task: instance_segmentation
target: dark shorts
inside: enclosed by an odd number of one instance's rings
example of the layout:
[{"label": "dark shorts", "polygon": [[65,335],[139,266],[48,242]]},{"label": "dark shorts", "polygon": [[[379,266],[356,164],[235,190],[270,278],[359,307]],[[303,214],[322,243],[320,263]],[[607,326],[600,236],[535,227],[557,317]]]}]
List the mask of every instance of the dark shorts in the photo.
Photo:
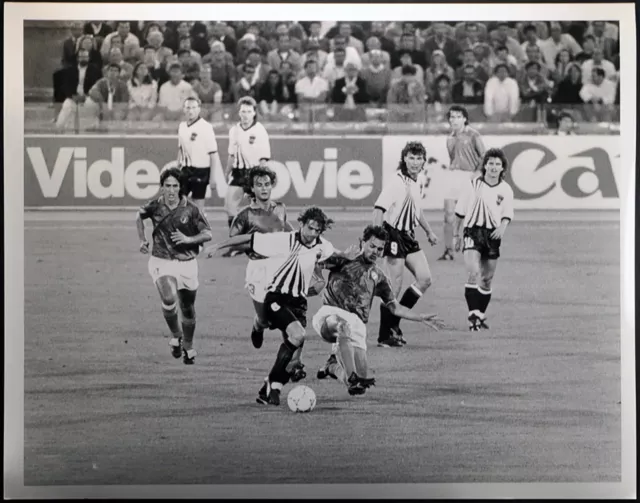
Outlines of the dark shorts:
[{"label": "dark shorts", "polygon": [[267,292],[264,302],[266,317],[272,328],[283,331],[292,323],[298,321],[305,329],[307,325],[307,299],[304,297],[295,297],[271,292]]},{"label": "dark shorts", "polygon": [[204,199],[206,194],[207,186],[209,185],[210,177],[210,168],[203,168],[183,167],[182,172],[184,176],[185,192],[188,196],[190,193],[193,199]]},{"label": "dark shorts", "polygon": [[421,250],[419,242],[415,238],[415,234],[408,232],[400,231],[392,227],[386,222],[383,225],[384,229],[388,232],[390,238],[386,241],[383,257],[398,258],[403,259],[412,254]]},{"label": "dark shorts", "polygon": [[230,186],[243,187],[248,183],[248,175],[249,169],[237,169],[233,168],[231,174],[231,176],[229,184]]},{"label": "dark shorts", "polygon": [[470,250],[475,250],[479,252],[482,258],[487,259],[498,259],[500,256],[500,248],[501,240],[492,239],[490,236],[493,230],[480,227],[472,227],[470,228],[464,228],[463,235],[463,251]]}]

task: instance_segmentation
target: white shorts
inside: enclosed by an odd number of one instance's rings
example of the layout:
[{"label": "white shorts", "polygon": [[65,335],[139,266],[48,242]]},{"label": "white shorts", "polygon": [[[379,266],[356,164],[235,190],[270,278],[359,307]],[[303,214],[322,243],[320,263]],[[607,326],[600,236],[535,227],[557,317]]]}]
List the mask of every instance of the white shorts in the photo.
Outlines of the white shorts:
[{"label": "white shorts", "polygon": [[163,259],[151,255],[148,264],[148,270],[155,284],[160,277],[165,276],[175,277],[178,290],[184,289],[192,291],[197,290],[199,285],[198,276],[198,264],[196,259],[185,261]]},{"label": "white shorts", "polygon": [[331,315],[336,315],[345,320],[348,325],[350,334],[349,339],[355,347],[367,350],[366,341],[366,326],[358,316],[354,314],[333,306],[323,305],[314,316],[312,320],[312,324],[316,332],[321,336],[321,330],[326,318]]},{"label": "white shorts", "polygon": [[249,292],[251,298],[256,302],[263,303],[265,298],[270,281],[277,269],[282,263],[276,259],[264,259],[252,260],[250,259],[247,265],[245,277],[245,287]]},{"label": "white shorts", "polygon": [[447,170],[444,172],[443,183],[443,189],[444,199],[456,200],[457,201],[463,188],[465,183],[472,179],[476,174],[475,172],[456,170]]}]

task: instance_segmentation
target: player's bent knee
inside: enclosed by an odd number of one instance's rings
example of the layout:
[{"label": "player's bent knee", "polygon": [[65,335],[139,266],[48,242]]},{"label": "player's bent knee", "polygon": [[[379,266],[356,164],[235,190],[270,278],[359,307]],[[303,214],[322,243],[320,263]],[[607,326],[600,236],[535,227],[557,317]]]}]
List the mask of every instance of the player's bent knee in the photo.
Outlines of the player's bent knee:
[{"label": "player's bent knee", "polygon": [[304,343],[305,337],[305,330],[299,322],[294,322],[296,323],[292,323],[288,326],[286,331],[287,337],[290,343],[299,348]]}]

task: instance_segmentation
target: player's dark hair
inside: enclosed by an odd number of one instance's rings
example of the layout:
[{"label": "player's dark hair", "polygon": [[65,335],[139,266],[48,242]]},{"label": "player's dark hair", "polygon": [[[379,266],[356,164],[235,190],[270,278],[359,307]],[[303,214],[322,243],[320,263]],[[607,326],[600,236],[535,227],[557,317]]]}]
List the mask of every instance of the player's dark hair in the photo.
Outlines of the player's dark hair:
[{"label": "player's dark hair", "polygon": [[402,171],[400,172],[406,176],[408,176],[407,168],[405,158],[409,154],[418,155],[423,157],[426,162],[427,154],[426,150],[421,142],[413,141],[407,143],[403,149],[401,153],[401,158],[397,170]]},{"label": "player's dark hair", "polygon": [[490,158],[498,158],[502,161],[502,165],[503,169],[498,177],[501,182],[503,180],[508,168],[508,161],[502,149],[498,148],[489,148],[484,155],[482,163],[482,176],[484,176],[486,172],[486,166]]},{"label": "player's dark hair", "polygon": [[465,120],[465,125],[469,125],[469,115],[467,110],[464,106],[458,105],[452,105],[449,109],[447,113],[447,120],[450,121],[451,113],[453,112],[457,112],[462,114]]},{"label": "player's dark hair", "polygon": [[381,226],[372,225],[368,225],[363,232],[362,238],[361,242],[365,242],[373,237],[385,242],[389,239],[389,235],[387,231]]},{"label": "player's dark hair", "polygon": [[177,180],[180,185],[180,196],[184,195],[184,188],[185,184],[183,182],[183,174],[181,170],[176,167],[172,167],[174,168],[169,168],[164,170],[160,175],[160,186],[162,187],[167,179],[168,177],[173,177]]},{"label": "player's dark hair", "polygon": [[321,229],[321,234],[332,227],[334,220],[330,218],[318,207],[309,207],[300,213],[297,221],[304,225],[311,221],[315,221],[320,225]]},{"label": "player's dark hair", "polygon": [[524,27],[523,32],[525,34],[532,31],[537,33],[537,29],[535,25],[531,24],[529,24]]},{"label": "player's dark hair", "polygon": [[243,187],[244,192],[250,196],[255,197],[253,190],[254,183],[256,178],[268,176],[271,182],[272,186],[275,186],[277,179],[276,174],[271,169],[259,166],[257,166],[250,169],[246,178],[246,183]]}]

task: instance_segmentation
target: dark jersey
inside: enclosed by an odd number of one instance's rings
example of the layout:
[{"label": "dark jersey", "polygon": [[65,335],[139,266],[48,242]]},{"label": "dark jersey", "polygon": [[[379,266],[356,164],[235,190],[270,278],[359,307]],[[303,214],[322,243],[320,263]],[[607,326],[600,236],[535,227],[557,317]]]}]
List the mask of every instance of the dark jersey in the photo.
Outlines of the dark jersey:
[{"label": "dark jersey", "polygon": [[[260,233],[285,232],[286,213],[286,209],[283,203],[272,201],[268,209],[260,208],[252,204],[242,209],[232,222],[230,230],[230,237],[241,235],[245,235],[252,234],[256,232]],[[250,251],[246,253],[250,259],[261,259],[265,257]]]},{"label": "dark jersey", "polygon": [[186,198],[182,197],[177,207],[172,210],[164,202],[163,196],[148,202],[140,208],[140,215],[143,220],[149,218],[153,221],[152,248],[152,255],[162,259],[186,261],[195,258],[199,252],[200,245],[195,244],[174,244],[170,235],[175,231],[179,231],[188,236],[195,236],[204,230],[210,230],[210,225],[198,207]]},{"label": "dark jersey", "polygon": [[323,304],[333,306],[355,314],[366,324],[368,320],[374,296],[380,297],[385,306],[395,300],[389,281],[383,271],[374,263],[367,263],[361,253],[355,259],[351,260],[341,257],[332,257],[323,263],[323,267],[330,271],[323,297]]},{"label": "dark jersey", "polygon": [[447,147],[450,157],[450,169],[473,172],[480,167],[486,149],[482,141],[480,134],[474,129],[466,125],[465,128],[458,134],[451,134],[447,139]]}]

